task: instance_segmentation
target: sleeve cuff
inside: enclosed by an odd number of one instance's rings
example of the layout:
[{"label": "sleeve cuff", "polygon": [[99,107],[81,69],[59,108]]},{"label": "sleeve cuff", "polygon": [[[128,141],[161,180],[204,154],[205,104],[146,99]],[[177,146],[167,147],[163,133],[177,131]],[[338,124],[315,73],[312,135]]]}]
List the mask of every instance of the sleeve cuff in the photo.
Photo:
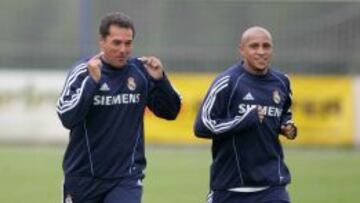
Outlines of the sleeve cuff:
[{"label": "sleeve cuff", "polygon": [[284,121],[283,120],[282,125],[294,124],[294,121],[292,120],[286,120],[288,121]]},{"label": "sleeve cuff", "polygon": [[164,71],[163,73],[163,77],[159,79],[156,79],[152,78],[153,83],[156,85],[160,85],[161,86],[170,84],[169,83],[169,82],[165,73]]}]

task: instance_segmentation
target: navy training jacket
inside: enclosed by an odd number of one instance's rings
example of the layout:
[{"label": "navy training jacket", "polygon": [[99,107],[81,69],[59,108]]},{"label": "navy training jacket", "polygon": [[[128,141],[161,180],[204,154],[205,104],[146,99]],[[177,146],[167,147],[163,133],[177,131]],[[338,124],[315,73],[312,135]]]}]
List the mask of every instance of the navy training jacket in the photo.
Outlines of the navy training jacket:
[{"label": "navy training jacket", "polygon": [[166,76],[159,80],[154,80],[147,72],[141,61],[132,57],[122,69],[116,69],[103,61],[102,72],[100,80],[97,84],[88,73],[87,64],[88,59],[83,60],[76,64],[69,72],[64,87],[57,104],[57,112],[64,127],[70,130],[69,142],[63,159],[63,169],[66,176],[88,176],[100,178],[122,178],[130,177],[143,178],[146,165],[146,160],[144,152],[144,139],[143,118],[146,106],[157,116],[170,120],[175,119],[180,109],[181,103],[179,94],[174,90]]},{"label": "navy training jacket", "polygon": [[[211,175],[210,188],[213,190],[227,190],[231,188],[244,187],[255,187],[285,185],[290,182],[290,174],[288,169],[284,162],[283,150],[279,138],[280,128],[282,124],[288,123],[292,122],[292,114],[290,108],[292,102],[290,85],[288,77],[282,73],[271,69],[264,75],[260,76],[253,75],[246,71],[243,66],[243,61],[235,64],[222,73],[215,79],[208,92],[202,104],[196,119],[194,127],[196,137],[212,139],[212,156],[213,160],[211,168]],[[260,122],[257,110],[258,105],[265,114],[264,120]]]}]

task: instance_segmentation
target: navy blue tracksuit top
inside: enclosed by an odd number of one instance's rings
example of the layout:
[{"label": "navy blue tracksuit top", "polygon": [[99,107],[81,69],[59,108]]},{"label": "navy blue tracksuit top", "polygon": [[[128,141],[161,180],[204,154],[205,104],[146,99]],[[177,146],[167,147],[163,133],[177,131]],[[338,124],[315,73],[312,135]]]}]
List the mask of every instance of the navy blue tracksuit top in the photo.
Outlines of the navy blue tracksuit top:
[{"label": "navy blue tracksuit top", "polygon": [[147,72],[141,61],[134,58],[128,60],[127,64],[121,69],[116,69],[103,61],[100,80],[97,84],[88,73],[87,64],[88,59],[84,60],[77,64],[70,70],[64,87],[57,104],[57,112],[63,125],[70,130],[69,143],[64,156],[63,165],[65,176],[87,176],[101,178],[118,178],[135,177],[142,178],[146,163],[144,152],[144,137],[143,118],[146,106],[159,117],[171,120],[175,119],[180,109],[180,97],[171,85],[165,74],[161,80],[154,80]]},{"label": "navy blue tracksuit top", "polygon": [[[212,154],[213,162],[211,168],[211,177],[210,186],[212,190],[227,190],[231,188],[248,187],[255,187],[285,185],[290,182],[290,174],[288,169],[283,160],[283,152],[279,138],[281,124],[292,122],[292,115],[290,110],[291,102],[291,91],[288,77],[282,73],[271,69],[264,75],[260,76],[252,75],[244,69],[242,62],[239,62],[228,69],[217,77],[210,88],[203,102],[195,122],[194,130],[197,137],[212,139]],[[259,105],[265,114],[264,120],[261,123],[256,109]]]}]

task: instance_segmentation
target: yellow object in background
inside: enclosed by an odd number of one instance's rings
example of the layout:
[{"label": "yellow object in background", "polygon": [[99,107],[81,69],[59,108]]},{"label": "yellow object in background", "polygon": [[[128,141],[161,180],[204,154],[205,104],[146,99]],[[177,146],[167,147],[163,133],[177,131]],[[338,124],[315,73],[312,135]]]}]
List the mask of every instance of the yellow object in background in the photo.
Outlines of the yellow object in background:
[{"label": "yellow object in background", "polygon": [[[286,144],[293,145],[353,145],[354,129],[354,114],[353,109],[354,105],[353,84],[353,79],[349,77],[321,76],[312,76],[303,75],[290,77],[293,93],[293,110],[294,118],[299,130],[298,138],[294,141],[286,141],[286,139],[282,139]],[[157,118],[148,109],[145,118],[145,133],[147,142],[153,143],[180,144],[209,143],[203,139],[196,139],[193,133],[193,124],[200,105],[208,89],[216,74],[184,73],[174,73],[169,76],[174,86],[179,92],[183,98],[181,111],[178,117],[175,121],[167,121]]]},{"label": "yellow object in background", "polygon": [[305,76],[291,76],[292,87],[294,95],[293,102],[293,111],[294,119],[298,126],[299,130],[299,135],[297,139],[294,143],[299,144],[326,145],[349,145],[353,144],[354,130],[354,121],[355,117],[354,109],[353,78],[348,77],[326,76]]},{"label": "yellow object in background", "polygon": [[145,131],[146,141],[152,143],[184,144],[195,143],[206,143],[205,139],[196,139],[193,133],[193,124],[200,105],[211,83],[215,77],[215,74],[175,73],[169,76],[170,80],[175,88],[182,95],[182,104],[180,113],[175,121],[168,121],[157,118],[148,110],[147,110],[145,118]]}]

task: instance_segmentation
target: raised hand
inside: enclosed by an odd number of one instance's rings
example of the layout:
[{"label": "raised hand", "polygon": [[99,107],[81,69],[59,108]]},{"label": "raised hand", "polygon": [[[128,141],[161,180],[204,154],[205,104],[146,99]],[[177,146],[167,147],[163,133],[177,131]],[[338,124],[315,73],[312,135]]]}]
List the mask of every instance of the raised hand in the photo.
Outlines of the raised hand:
[{"label": "raised hand", "polygon": [[88,62],[88,70],[91,77],[97,82],[99,82],[101,75],[101,71],[102,63],[100,59],[100,58],[103,54],[103,52],[100,52],[100,53],[91,58]]},{"label": "raised hand", "polygon": [[152,77],[157,80],[162,78],[163,76],[163,66],[161,62],[158,58],[151,56],[147,57],[143,56],[144,57],[137,58],[141,61],[142,61],[147,71],[150,75]]}]

